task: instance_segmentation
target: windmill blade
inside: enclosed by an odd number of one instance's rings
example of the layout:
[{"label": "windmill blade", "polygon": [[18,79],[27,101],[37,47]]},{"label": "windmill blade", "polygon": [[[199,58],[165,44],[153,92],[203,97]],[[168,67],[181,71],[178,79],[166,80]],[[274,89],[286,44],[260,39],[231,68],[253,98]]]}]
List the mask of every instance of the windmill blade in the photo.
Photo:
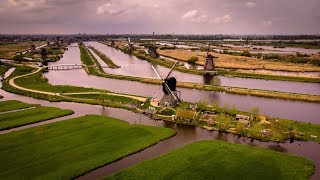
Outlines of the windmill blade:
[{"label": "windmill blade", "polygon": [[208,45],[207,54],[207,56],[210,50],[210,47],[211,43],[209,41]]},{"label": "windmill blade", "polygon": [[162,85],[161,85],[152,97],[153,100],[158,93],[159,93],[162,88]]},{"label": "windmill blade", "polygon": [[177,60],[173,66],[172,67],[165,79],[167,79],[169,77],[173,70],[176,65],[179,61]]},{"label": "windmill blade", "polygon": [[128,43],[130,44],[131,43],[130,38],[129,36],[128,38]]},{"label": "windmill blade", "polygon": [[164,81],[160,75],[154,67],[153,65],[151,66],[159,78],[160,80],[161,78],[162,82]]}]

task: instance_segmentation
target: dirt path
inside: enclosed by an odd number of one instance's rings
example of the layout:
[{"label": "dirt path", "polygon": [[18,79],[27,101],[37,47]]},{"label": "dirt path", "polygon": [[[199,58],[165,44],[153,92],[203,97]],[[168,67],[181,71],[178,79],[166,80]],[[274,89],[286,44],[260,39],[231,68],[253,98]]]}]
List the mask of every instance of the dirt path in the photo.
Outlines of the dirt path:
[{"label": "dirt path", "polygon": [[[30,89],[19,86],[14,82],[16,79],[32,75],[37,73],[41,71],[44,68],[38,68],[37,70],[31,73],[14,77],[9,80],[9,85],[13,86],[15,88],[26,91],[43,94],[55,96],[57,96],[69,98],[68,96],[63,96],[65,95],[78,94],[99,94],[102,92],[88,92],[70,93],[62,93],[64,94],[59,93],[55,93],[43,91]],[[147,98],[143,97],[136,96],[130,95],[121,94],[113,93],[105,93],[108,95],[119,96],[126,97],[138,100],[143,102],[147,100]]]}]

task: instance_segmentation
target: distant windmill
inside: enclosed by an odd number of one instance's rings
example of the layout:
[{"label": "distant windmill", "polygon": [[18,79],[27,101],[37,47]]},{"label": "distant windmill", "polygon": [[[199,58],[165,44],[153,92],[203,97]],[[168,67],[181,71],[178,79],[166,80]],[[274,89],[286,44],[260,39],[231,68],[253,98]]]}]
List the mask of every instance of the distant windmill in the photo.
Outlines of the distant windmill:
[{"label": "distant windmill", "polygon": [[[173,77],[169,77],[176,65],[177,65],[178,61],[176,61],[167,75],[166,78],[163,79],[154,67],[152,64],[152,67],[153,69],[159,78],[160,79],[162,80],[162,90],[164,94],[159,103],[159,105],[164,106],[174,106],[178,103],[182,101],[181,100],[178,95],[178,91],[176,89],[177,80]],[[155,96],[157,93],[156,91]]]},{"label": "distant windmill", "polygon": [[47,66],[48,64],[47,60],[48,56],[47,55],[47,50],[45,48],[41,48],[41,53],[40,51],[41,56],[40,60],[41,66]]},{"label": "distant windmill", "polygon": [[132,52],[134,50],[133,43],[133,41],[132,43],[129,36],[127,40],[128,44],[125,46],[128,46],[129,51]]},{"label": "distant windmill", "polygon": [[115,42],[112,38],[111,40],[111,45],[112,47],[115,46]]},{"label": "distant windmill", "polygon": [[204,67],[204,71],[205,70],[209,71],[214,70],[215,66],[215,63],[214,58],[218,58],[214,56],[210,54],[209,55],[210,47],[210,42],[208,45],[206,60]]},{"label": "distant windmill", "polygon": [[153,31],[152,41],[150,46],[148,47],[148,51],[151,57],[156,58],[160,55],[157,53],[157,47],[155,45],[153,39],[154,41],[154,33]]}]

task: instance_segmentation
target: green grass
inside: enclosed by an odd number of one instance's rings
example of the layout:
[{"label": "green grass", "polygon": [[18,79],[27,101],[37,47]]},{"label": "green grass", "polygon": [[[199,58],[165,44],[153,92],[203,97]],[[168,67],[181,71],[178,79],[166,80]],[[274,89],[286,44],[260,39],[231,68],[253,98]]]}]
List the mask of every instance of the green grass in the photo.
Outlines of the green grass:
[{"label": "green grass", "polygon": [[31,49],[31,45],[34,44],[35,46],[39,46],[47,43],[44,41],[26,41],[24,42],[0,42],[0,58],[11,59],[15,56],[17,52],[20,52]]},{"label": "green grass", "polygon": [[72,179],[103,165],[107,164],[152,145],[159,141],[173,136],[176,133],[171,129],[138,125],[130,125],[126,122],[109,117],[90,115],[78,118],[18,131],[0,136],[0,156],[1,160],[0,167],[0,179]]},{"label": "green grass", "polygon": [[47,120],[56,118],[68,115],[75,113],[74,112],[70,110],[66,110],[53,107],[46,107],[40,106],[30,109],[28,109],[20,111],[2,114],[1,113],[0,120],[0,130],[8,129],[16,127],[34,123]]},{"label": "green grass", "polygon": [[99,51],[93,47],[90,46],[89,48],[93,50],[93,52],[99,56],[109,67],[113,69],[118,68],[120,68],[120,66],[116,65],[111,59],[104,54]]},{"label": "green grass", "polygon": [[6,72],[11,68],[8,66],[0,65],[0,76],[3,76],[5,73]]},{"label": "green grass", "polygon": [[71,94],[73,95],[68,95],[66,96],[81,98],[89,99],[102,100],[110,101],[121,102],[125,104],[139,104],[142,102],[131,98],[121,96],[117,96],[104,94]]},{"label": "green grass", "polygon": [[[20,86],[31,89],[49,92],[60,93],[64,93],[69,92],[67,93],[84,92],[88,92],[97,91],[92,88],[87,88],[79,87],[64,85],[53,85],[49,84],[47,78],[42,77],[42,73],[38,73],[25,77],[20,78],[15,80],[15,83]],[[17,67],[16,71],[14,71],[14,75],[27,74],[23,71],[27,70],[28,72],[32,72],[33,68],[27,67]]]},{"label": "green grass", "polygon": [[246,145],[241,145],[229,143],[221,141],[201,141],[189,145],[148,161],[143,162],[116,173],[106,178],[107,179],[307,179],[313,174],[315,167],[313,162],[302,157],[295,156],[274,151],[262,148],[251,147]]},{"label": "green grass", "polygon": [[20,109],[26,108],[34,106],[35,105],[25,103],[20,101],[14,100],[10,100],[8,101],[4,101],[0,102],[0,112],[15,110]]}]

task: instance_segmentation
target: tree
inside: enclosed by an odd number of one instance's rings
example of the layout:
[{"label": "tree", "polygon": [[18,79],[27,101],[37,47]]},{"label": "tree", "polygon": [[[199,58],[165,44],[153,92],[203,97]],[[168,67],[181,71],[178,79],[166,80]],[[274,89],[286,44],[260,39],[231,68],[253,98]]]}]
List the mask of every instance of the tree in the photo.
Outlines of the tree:
[{"label": "tree", "polygon": [[256,119],[259,113],[259,107],[256,106],[251,108],[251,113],[254,119]]},{"label": "tree", "polygon": [[190,64],[195,65],[198,60],[199,60],[198,57],[194,56],[190,57],[192,58],[189,58],[187,62]]},{"label": "tree", "polygon": [[205,110],[208,105],[208,102],[206,101],[201,101],[203,100],[197,102],[197,110],[201,111],[200,112],[204,110]]},{"label": "tree", "polygon": [[13,57],[13,60],[16,61],[20,62],[24,60],[22,55],[17,55]]},{"label": "tree", "polygon": [[246,134],[246,129],[245,124],[241,122],[237,122],[236,128],[236,132],[240,135],[242,136]]}]

